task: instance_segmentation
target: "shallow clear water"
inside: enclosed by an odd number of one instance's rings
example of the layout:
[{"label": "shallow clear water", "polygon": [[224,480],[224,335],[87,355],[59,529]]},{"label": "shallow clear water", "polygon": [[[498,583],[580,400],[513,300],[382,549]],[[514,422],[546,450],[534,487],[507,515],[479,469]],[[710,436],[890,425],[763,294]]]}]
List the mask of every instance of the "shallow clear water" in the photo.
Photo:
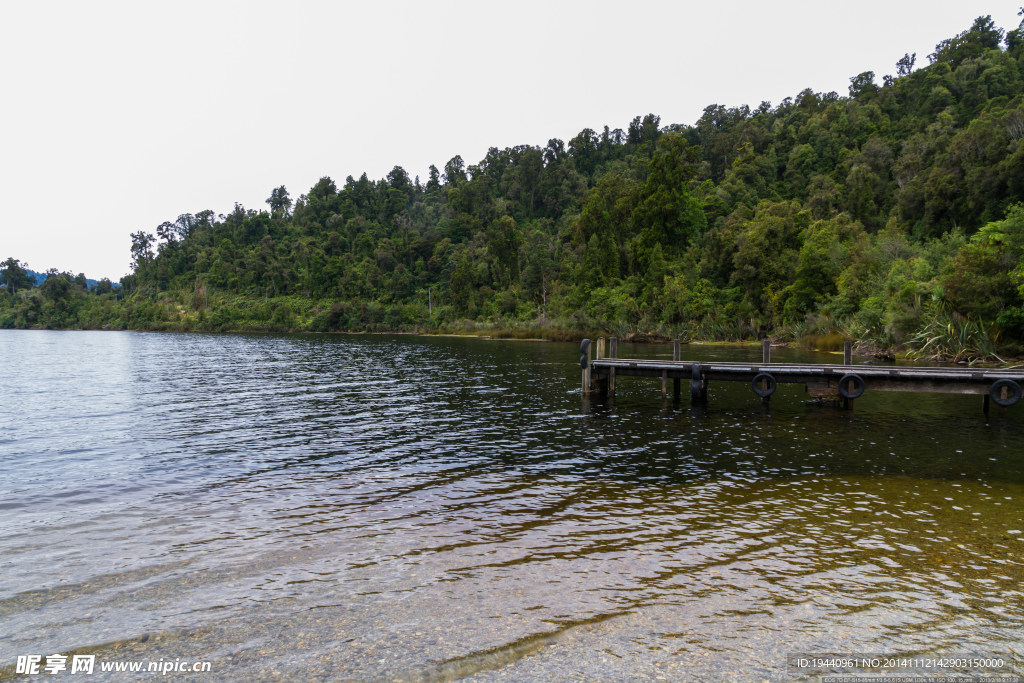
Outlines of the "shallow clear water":
[{"label": "shallow clear water", "polygon": [[[621,377],[614,402],[582,401],[576,345],[402,336],[259,336],[96,332],[2,331],[0,337],[0,677],[13,674],[17,655],[90,653],[99,661],[207,660],[217,678],[471,680],[793,679],[787,658],[796,654],[973,655],[1004,658],[1003,673],[1024,673],[1024,407],[982,413],[980,397],[868,393],[849,411],[811,405],[801,387],[782,385],[767,410],[744,384],[712,384],[706,408],[661,399],[660,381]],[[684,359],[759,360],[760,348],[690,345]],[[671,357],[668,345],[620,346],[620,357]],[[831,362],[837,357],[776,349],[772,360]]]}]

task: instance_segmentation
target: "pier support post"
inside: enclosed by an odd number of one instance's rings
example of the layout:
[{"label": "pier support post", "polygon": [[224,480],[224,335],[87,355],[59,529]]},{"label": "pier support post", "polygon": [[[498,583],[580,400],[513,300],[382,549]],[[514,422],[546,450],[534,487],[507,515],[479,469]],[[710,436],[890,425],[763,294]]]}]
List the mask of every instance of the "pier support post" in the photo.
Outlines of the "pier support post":
[{"label": "pier support post", "polygon": [[[852,341],[844,341],[844,365],[848,366],[852,364]],[[848,399],[844,399],[844,409],[849,409],[851,406],[851,401]]]},{"label": "pier support post", "polygon": [[[681,361],[681,339],[677,338],[673,340],[673,361]],[[681,389],[681,380],[678,378],[673,378],[673,398],[679,400]]]},{"label": "pier support post", "polygon": [[769,339],[762,340],[762,364],[770,364],[770,349],[771,343]]},{"label": "pier support post", "polygon": [[[615,378],[616,380],[615,367],[609,369],[609,387],[608,391],[611,396],[615,396]],[[617,358],[617,345],[618,341],[617,337],[609,337],[609,358]]]},{"label": "pier support post", "polygon": [[706,402],[707,394],[707,380],[703,375],[703,370],[700,362],[694,362],[691,367],[691,379],[690,383],[692,403],[699,404]]},{"label": "pier support post", "polygon": [[598,337],[597,340],[596,350],[594,358],[596,360],[607,357],[605,355],[605,337]]},{"label": "pier support post", "polygon": [[662,395],[663,399],[667,397],[667,370],[663,370],[661,375],[662,383]]},{"label": "pier support post", "polygon": [[581,344],[581,355],[580,362],[582,369],[582,393],[587,396],[591,390],[591,369],[590,365],[591,357],[591,345],[589,339],[584,339]]}]

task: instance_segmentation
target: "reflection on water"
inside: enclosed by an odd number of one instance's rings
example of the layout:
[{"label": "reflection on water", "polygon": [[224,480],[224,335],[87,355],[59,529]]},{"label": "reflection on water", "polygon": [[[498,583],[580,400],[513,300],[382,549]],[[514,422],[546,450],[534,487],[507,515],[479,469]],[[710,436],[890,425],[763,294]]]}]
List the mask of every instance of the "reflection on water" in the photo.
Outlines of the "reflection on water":
[{"label": "reflection on water", "polygon": [[[63,332],[2,332],[3,373],[0,517],[0,671],[11,675],[17,654],[94,653],[101,660],[209,660],[220,677],[261,678],[452,680],[462,677],[601,680],[662,676],[670,680],[792,678],[786,657],[795,653],[976,654],[1006,658],[1006,671],[1024,675],[1024,512],[1024,419],[1018,409],[983,414],[977,396],[865,395],[852,411],[814,407],[799,387],[782,386],[766,410],[745,385],[712,384],[706,408],[661,400],[660,381],[622,378],[614,403],[581,403],[575,345],[400,337],[282,337]],[[689,347],[683,356],[702,360],[758,359],[760,348]],[[620,356],[668,357],[671,347],[622,345]],[[781,351],[775,359],[821,361],[827,357]]]}]

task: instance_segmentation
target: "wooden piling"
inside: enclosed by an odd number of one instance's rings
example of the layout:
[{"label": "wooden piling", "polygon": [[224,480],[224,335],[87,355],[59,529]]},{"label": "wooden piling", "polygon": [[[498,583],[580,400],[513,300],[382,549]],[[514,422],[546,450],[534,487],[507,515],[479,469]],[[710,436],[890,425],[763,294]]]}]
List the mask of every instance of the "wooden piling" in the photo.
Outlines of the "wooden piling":
[{"label": "wooden piling", "polygon": [[605,337],[597,337],[597,343],[596,352],[594,358],[595,360],[605,358]]},{"label": "wooden piling", "polygon": [[589,394],[592,388],[591,383],[591,357],[592,359],[591,345],[587,342],[585,354],[582,354],[585,365],[582,369],[582,394]]},{"label": "wooden piling", "polygon": [[[677,362],[681,360],[681,339],[677,338],[673,340],[673,361]],[[673,398],[679,400],[681,388],[681,381],[678,377],[673,379]]]},{"label": "wooden piling", "polygon": [[[609,337],[609,358],[617,358],[617,349],[618,337]],[[611,396],[614,396],[615,392],[615,381],[616,377],[615,368],[611,368],[609,375],[609,387],[608,391]]]},{"label": "wooden piling", "polygon": [[852,341],[844,341],[844,365],[852,365]]},{"label": "wooden piling", "polygon": [[770,340],[766,339],[762,341],[762,361],[765,365],[770,363],[770,348],[771,344]]}]

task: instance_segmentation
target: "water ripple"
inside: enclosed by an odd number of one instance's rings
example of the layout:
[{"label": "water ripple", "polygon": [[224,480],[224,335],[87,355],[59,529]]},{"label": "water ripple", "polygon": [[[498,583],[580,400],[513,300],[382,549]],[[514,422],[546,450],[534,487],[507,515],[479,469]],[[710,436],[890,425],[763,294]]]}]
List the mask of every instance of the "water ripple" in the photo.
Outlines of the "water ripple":
[{"label": "water ripple", "polygon": [[[601,679],[646,676],[787,679],[786,656],[795,652],[974,653],[1017,657],[1007,671],[1024,672],[1018,637],[1024,622],[1024,428],[1013,411],[986,421],[959,397],[923,397],[908,407],[898,394],[863,398],[854,412],[816,408],[785,386],[767,412],[741,386],[714,386],[706,409],[660,400],[660,385],[623,381],[613,403],[581,405],[574,346],[404,337],[304,337],[2,331],[0,345],[7,385],[0,451],[5,474],[0,507],[0,634],[0,668],[17,654],[83,651],[119,659],[210,658],[237,677],[303,676],[451,680],[460,676]],[[759,349],[715,349],[690,353],[739,360]],[[623,346],[624,353],[664,355],[664,348]]]}]

